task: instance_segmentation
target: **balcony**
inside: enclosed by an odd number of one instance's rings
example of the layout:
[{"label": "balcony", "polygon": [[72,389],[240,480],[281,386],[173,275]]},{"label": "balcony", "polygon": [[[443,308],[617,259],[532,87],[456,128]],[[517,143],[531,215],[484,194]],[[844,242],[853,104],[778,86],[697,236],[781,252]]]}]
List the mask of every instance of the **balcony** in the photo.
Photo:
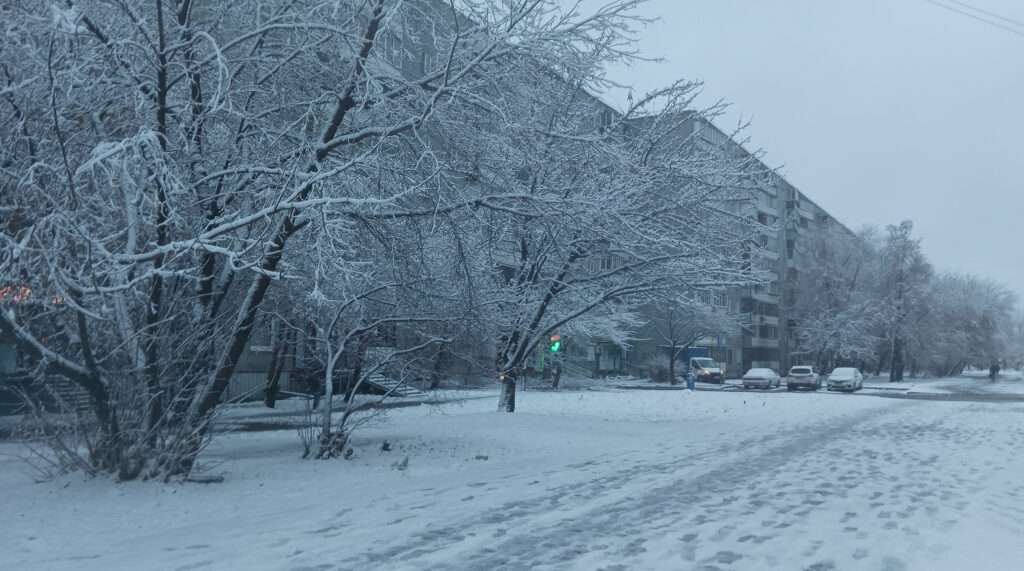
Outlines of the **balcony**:
[{"label": "balcony", "polygon": [[779,325],[780,321],[779,317],[775,316],[765,315],[754,315],[752,319],[752,325]]},{"label": "balcony", "polygon": [[779,346],[779,339],[771,339],[756,337],[749,337],[744,339],[743,343],[743,347],[748,348],[773,348],[777,349]]},{"label": "balcony", "polygon": [[778,217],[780,213],[778,208],[772,205],[759,200],[756,205],[756,209],[758,212],[766,214],[771,216]]},{"label": "balcony", "polygon": [[778,304],[780,300],[780,296],[776,293],[772,293],[769,291],[761,291],[751,290],[750,297],[757,301],[759,301],[771,304]]}]

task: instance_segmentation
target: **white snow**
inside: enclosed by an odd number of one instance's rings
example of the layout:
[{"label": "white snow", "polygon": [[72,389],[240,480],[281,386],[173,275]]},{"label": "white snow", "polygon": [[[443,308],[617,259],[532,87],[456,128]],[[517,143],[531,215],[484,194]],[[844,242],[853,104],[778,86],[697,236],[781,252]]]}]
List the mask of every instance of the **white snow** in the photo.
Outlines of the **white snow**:
[{"label": "white snow", "polygon": [[[0,444],[0,486],[3,490],[4,533],[0,534],[0,569],[497,569],[594,569],[619,565],[626,569],[964,569],[1004,569],[1024,557],[1024,492],[1022,403],[927,402],[820,393],[605,390],[574,392],[519,392],[517,414],[496,414],[496,393],[452,404],[397,409],[357,434],[354,460],[299,461],[299,442],[292,431],[233,433],[218,438],[204,459],[209,471],[226,476],[224,484],[118,484],[74,475],[35,485],[16,456],[22,451],[15,443]],[[384,439],[394,450],[380,452]]]}]

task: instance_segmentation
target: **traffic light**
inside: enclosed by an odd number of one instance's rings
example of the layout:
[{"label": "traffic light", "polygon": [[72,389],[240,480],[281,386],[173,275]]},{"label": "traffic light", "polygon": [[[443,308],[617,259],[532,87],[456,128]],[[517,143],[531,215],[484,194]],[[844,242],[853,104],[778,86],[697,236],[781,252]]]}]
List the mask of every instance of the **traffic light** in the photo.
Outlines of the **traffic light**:
[{"label": "traffic light", "polygon": [[560,350],[561,344],[561,339],[560,335],[552,335],[550,338],[550,353],[556,353]]}]

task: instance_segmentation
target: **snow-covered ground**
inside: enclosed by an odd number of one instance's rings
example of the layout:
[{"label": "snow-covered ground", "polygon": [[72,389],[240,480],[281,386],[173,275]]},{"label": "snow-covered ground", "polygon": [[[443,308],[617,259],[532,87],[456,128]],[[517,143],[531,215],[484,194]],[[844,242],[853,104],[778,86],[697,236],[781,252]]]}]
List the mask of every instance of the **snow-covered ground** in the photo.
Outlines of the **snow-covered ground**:
[{"label": "snow-covered ground", "polygon": [[[356,436],[357,455],[350,461],[300,461],[298,440],[291,430],[226,434],[217,439],[204,460],[209,471],[226,476],[224,484],[117,484],[73,476],[35,485],[18,460],[18,444],[0,444],[0,489],[4,489],[0,569],[275,569],[292,570],[377,569],[889,569],[1015,569],[1024,557],[1024,453],[1024,403],[929,402],[834,394],[607,390],[570,392],[521,392],[515,415],[494,413],[496,397],[397,409]],[[394,449],[380,451],[386,439]]]},{"label": "snow-covered ground", "polygon": [[973,372],[961,377],[941,378],[923,378],[911,379],[897,383],[888,383],[884,376],[865,380],[864,389],[869,393],[883,391],[890,391],[913,395],[948,395],[955,394],[978,395],[994,394],[1013,395],[1024,395],[1024,375],[1019,371],[1008,371],[1001,374],[996,383],[989,380],[987,372]]}]

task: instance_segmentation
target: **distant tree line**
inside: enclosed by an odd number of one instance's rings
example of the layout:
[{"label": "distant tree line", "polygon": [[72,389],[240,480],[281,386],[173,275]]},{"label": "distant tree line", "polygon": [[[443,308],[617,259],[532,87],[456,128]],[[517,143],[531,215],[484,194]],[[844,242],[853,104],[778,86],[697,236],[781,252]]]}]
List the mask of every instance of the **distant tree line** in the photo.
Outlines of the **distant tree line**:
[{"label": "distant tree line", "polygon": [[921,249],[921,241],[913,235],[913,222],[906,221],[883,230],[865,228],[855,239],[845,234],[822,234],[811,244],[807,265],[801,268],[791,296],[786,300],[790,317],[794,320],[798,357],[825,370],[839,364],[861,366],[877,374],[887,370],[892,381],[923,374],[945,376],[960,374],[968,365],[986,368],[997,361],[1020,365],[1024,346],[1021,330],[1024,319],[1016,305],[1016,296],[1005,286],[988,279],[967,274],[935,271]]}]

